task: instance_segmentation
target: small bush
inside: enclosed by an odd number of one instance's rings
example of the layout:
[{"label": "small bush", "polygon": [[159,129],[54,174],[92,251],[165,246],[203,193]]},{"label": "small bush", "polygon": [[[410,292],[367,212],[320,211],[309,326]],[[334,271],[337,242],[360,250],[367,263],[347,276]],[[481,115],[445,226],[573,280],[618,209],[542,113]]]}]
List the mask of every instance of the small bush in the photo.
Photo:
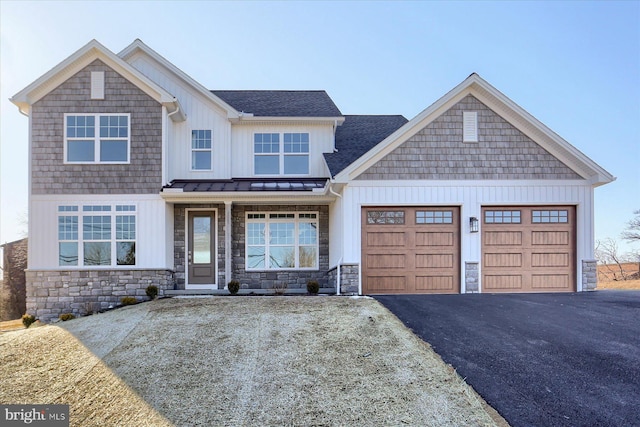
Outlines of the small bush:
[{"label": "small bush", "polygon": [[285,282],[275,282],[272,287],[274,291],[275,295],[284,295],[289,285]]},{"label": "small bush", "polygon": [[309,280],[307,283],[307,291],[312,294],[318,294],[320,288],[319,287],[319,283],[315,280]]},{"label": "small bush", "polygon": [[71,313],[64,313],[60,315],[59,318],[62,321],[66,321],[70,320],[75,319],[75,315],[74,315]]},{"label": "small bush", "polygon": [[123,304],[124,306],[137,304],[137,301],[135,297],[127,296],[123,297],[122,296],[121,302],[122,306]]},{"label": "small bush", "polygon": [[152,300],[156,298],[158,294],[158,287],[154,285],[149,285],[146,289],[146,295]]},{"label": "small bush", "polygon": [[228,284],[228,289],[230,293],[230,294],[234,295],[237,294],[240,288],[240,282],[237,280],[231,280]]},{"label": "small bush", "polygon": [[28,314],[24,314],[22,317],[22,322],[25,327],[25,328],[29,328],[37,319],[36,320],[35,316]]}]

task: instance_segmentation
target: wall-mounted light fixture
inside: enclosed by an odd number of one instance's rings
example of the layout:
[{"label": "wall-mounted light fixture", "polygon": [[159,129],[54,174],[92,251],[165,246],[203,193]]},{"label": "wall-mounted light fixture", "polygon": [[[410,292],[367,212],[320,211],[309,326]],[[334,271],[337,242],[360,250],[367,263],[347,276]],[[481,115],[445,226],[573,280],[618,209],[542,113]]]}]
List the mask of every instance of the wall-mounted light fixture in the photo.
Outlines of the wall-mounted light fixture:
[{"label": "wall-mounted light fixture", "polygon": [[478,218],[474,217],[470,217],[469,220],[470,232],[473,233],[477,233],[479,230],[479,223]]}]

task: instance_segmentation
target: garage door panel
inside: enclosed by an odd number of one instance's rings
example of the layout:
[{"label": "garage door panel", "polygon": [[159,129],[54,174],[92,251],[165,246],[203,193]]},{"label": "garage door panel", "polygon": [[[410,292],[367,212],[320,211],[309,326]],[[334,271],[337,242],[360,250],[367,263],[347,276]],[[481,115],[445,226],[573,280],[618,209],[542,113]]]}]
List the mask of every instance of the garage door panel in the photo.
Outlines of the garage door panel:
[{"label": "garage door panel", "polygon": [[367,242],[367,246],[372,247],[404,247],[406,244],[406,237],[404,232],[367,232],[366,235]]},{"label": "garage door panel", "polygon": [[438,254],[428,253],[426,254],[416,254],[415,259],[415,267],[422,269],[445,268],[454,268],[454,254]]},{"label": "garage door panel", "polygon": [[484,275],[484,284],[485,290],[503,290],[516,291],[522,289],[523,277],[520,275]]},{"label": "garage door panel", "polygon": [[486,231],[484,234],[485,246],[517,246],[522,245],[522,231]]},{"label": "garage door panel", "polygon": [[[570,233],[567,231],[532,231],[532,245],[560,245],[565,246],[569,244],[570,238]],[[549,226],[546,224],[541,224],[541,226]]]},{"label": "garage door panel", "polygon": [[423,246],[439,246],[450,247],[454,246],[454,232],[416,232],[416,236],[415,240],[418,247]]},{"label": "garage door panel", "polygon": [[458,207],[364,207],[362,211],[362,280],[364,293],[458,293],[460,288],[460,224]]},{"label": "garage door panel", "polygon": [[416,290],[423,291],[437,291],[449,293],[449,292],[453,293],[457,292],[454,285],[454,277],[451,275],[446,275],[442,276],[416,276]]},{"label": "garage door panel", "polygon": [[533,253],[531,259],[531,267],[569,267],[570,254],[566,253]]},{"label": "garage door panel", "polygon": [[569,274],[534,274],[532,277],[532,288],[546,291],[554,289],[567,289],[570,285],[570,278]]},{"label": "garage door panel", "polygon": [[522,253],[484,253],[484,266],[489,267],[522,267]]}]

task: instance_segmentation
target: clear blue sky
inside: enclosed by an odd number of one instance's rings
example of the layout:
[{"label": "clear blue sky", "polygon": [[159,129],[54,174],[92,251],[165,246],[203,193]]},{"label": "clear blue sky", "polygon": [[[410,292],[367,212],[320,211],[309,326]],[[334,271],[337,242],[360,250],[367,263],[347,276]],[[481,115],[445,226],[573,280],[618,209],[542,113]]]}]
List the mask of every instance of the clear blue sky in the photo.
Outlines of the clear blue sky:
[{"label": "clear blue sky", "polygon": [[618,178],[614,183],[596,189],[596,238],[617,237],[636,208],[640,210],[640,2],[614,2],[289,2],[33,2],[0,0],[1,132],[1,242],[20,237],[19,219],[27,209],[27,152],[28,120],[7,100],[93,38],[117,53],[137,37],[209,89],[325,89],[344,114],[401,114],[411,119],[474,71]]}]

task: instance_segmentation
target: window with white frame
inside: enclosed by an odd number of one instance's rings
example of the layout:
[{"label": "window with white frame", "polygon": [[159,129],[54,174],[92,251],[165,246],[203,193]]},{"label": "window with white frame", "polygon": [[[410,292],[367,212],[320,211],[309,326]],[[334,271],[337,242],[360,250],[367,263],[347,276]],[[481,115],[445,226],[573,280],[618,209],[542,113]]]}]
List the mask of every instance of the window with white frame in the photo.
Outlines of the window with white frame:
[{"label": "window with white frame", "polygon": [[192,142],[191,146],[192,156],[192,170],[212,170],[212,130],[192,130]]},{"label": "window with white frame", "polygon": [[309,133],[256,133],[254,136],[254,174],[259,175],[309,175]]},{"label": "window with white frame", "polygon": [[274,212],[272,213],[247,213],[246,222],[246,270],[310,269],[317,269],[319,249],[318,244],[318,213],[310,213]]},{"label": "window with white frame", "polygon": [[58,206],[58,228],[59,266],[113,266],[136,265],[136,213],[135,205],[83,205],[79,214],[80,206]]},{"label": "window with white frame", "polygon": [[65,114],[64,136],[65,140],[65,162],[70,163],[128,163],[130,147],[130,119],[129,114]]}]

